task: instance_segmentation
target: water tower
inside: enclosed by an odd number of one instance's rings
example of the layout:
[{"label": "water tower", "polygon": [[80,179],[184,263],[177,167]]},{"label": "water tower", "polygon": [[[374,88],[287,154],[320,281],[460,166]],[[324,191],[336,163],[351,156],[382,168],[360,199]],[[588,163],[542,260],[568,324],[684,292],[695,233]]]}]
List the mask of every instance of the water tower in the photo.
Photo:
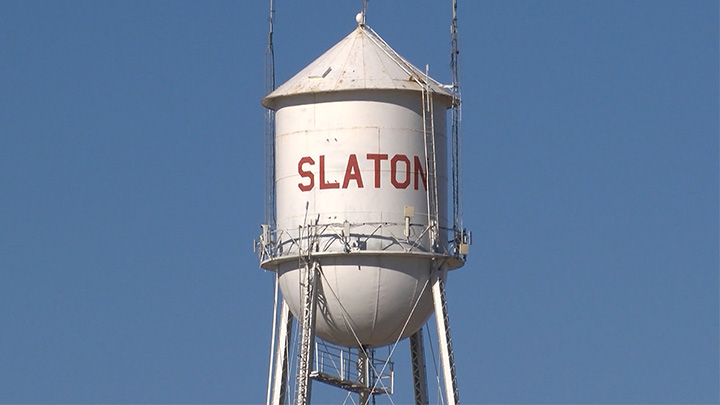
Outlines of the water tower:
[{"label": "water tower", "polygon": [[[268,404],[285,404],[292,353],[297,352],[293,395],[295,404],[309,403],[313,379],[358,393],[362,404],[374,395],[392,392],[392,373],[388,371],[389,359],[378,361],[373,350],[410,337],[416,403],[427,403],[422,326],[435,313],[446,397],[449,404],[457,403],[458,397],[444,288],[447,271],[463,266],[470,239],[460,223],[459,199],[459,84],[444,86],[402,58],[364,22],[364,12],[357,15],[357,26],[352,32],[261,101],[268,110],[266,153],[268,160],[266,224],[262,226],[259,245],[261,267],[276,273],[276,305],[273,327],[273,345],[268,390]],[[299,341],[291,351],[293,319],[297,320]],[[447,132],[447,109],[453,111],[450,137]],[[453,58],[456,67],[456,35],[453,36]],[[448,206],[448,192],[452,193],[453,209]]]}]

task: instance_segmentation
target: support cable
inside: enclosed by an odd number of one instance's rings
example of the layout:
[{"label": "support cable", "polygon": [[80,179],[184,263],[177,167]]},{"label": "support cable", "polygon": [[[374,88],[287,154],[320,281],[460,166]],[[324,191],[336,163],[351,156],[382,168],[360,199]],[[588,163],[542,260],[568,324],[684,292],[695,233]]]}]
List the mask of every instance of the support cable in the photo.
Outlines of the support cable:
[{"label": "support cable", "polygon": [[[379,373],[372,362],[370,366],[375,375],[381,376],[389,362],[402,336],[424,293],[429,284],[430,280],[429,278],[424,284],[422,289],[411,310],[399,334],[397,339],[391,347],[391,349],[387,359],[383,365]],[[336,293],[331,286],[324,273],[320,271],[320,276],[324,279],[326,284],[324,287],[327,287],[337,301],[343,313],[342,313],[353,336],[358,344],[360,350],[367,356],[367,353],[355,331],[350,318],[349,313],[344,306]],[[371,390],[372,393],[377,387],[378,383],[383,384],[378,378]],[[392,398],[388,396],[388,397],[392,404]]]},{"label": "support cable", "polygon": [[[290,370],[294,370],[294,377],[297,375],[298,361],[299,355],[297,350],[299,346],[300,333],[299,328],[293,328],[290,348],[291,348],[290,352],[288,356],[289,360],[288,369]],[[287,384],[286,388],[287,392],[290,392],[290,398],[295,398],[297,394],[297,378],[292,378],[288,378],[286,384]],[[290,382],[293,381],[293,384]]]},{"label": "support cable", "polygon": [[427,321],[425,326],[428,336],[428,341],[430,346],[431,354],[433,361],[434,370],[436,383],[437,393],[437,399],[438,397],[437,403],[443,405],[445,404],[444,397],[442,391],[442,385],[440,379],[440,374],[439,369],[437,364],[438,360],[436,355],[432,341],[430,330]]},{"label": "support cable", "polygon": [[356,404],[353,397],[352,396],[353,392],[351,391],[347,391],[346,395],[343,401],[342,405],[346,405],[349,399],[351,401],[353,405],[357,405]]},{"label": "support cable", "polygon": [[[410,313],[405,322],[401,331],[391,349],[387,359],[384,364],[379,375],[382,375],[390,360],[406,328],[420,301],[420,299],[424,293],[429,283],[430,279],[427,279],[425,283]],[[373,389],[375,389],[377,385],[379,380],[375,382]]]},{"label": "support cable", "polygon": [[[367,356],[368,354],[365,349],[365,347],[361,342],[354,328],[352,323],[352,319],[336,293],[327,279],[323,272],[321,275],[325,281],[326,286],[333,296],[337,301],[342,311],[342,315],[354,338],[359,348],[363,355]],[[377,371],[373,364],[369,364],[376,376],[377,375],[381,375]],[[412,311],[414,311],[414,309],[417,304],[417,301],[414,307]]]}]

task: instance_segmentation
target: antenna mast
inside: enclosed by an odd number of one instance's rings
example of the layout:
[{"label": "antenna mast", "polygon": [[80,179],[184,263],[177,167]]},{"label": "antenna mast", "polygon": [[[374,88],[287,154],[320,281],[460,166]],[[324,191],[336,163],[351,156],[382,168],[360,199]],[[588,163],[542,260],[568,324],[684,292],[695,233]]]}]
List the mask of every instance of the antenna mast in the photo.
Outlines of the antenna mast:
[{"label": "antenna mast", "polygon": [[452,0],[451,49],[451,61],[453,105],[451,109],[451,148],[453,219],[453,228],[456,247],[466,242],[464,233],[462,217],[462,197],[461,193],[462,189],[461,178],[461,97],[459,53],[457,22],[457,0]]},{"label": "antenna mast", "polygon": [[[269,225],[271,232],[275,230],[276,225],[275,202],[276,204],[274,160],[275,162],[275,144],[274,140],[275,132],[275,111],[266,107],[265,116],[265,182],[265,202],[264,207],[265,223]],[[274,50],[273,41],[274,17],[274,1],[270,0],[268,41],[265,53],[265,91],[266,95],[272,92],[275,88]]]}]

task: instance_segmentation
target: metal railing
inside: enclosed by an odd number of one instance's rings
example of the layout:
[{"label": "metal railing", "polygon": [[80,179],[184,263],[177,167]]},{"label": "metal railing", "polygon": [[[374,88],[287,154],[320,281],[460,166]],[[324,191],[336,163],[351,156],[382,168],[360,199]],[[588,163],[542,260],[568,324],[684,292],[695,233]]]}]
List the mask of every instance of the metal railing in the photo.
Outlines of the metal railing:
[{"label": "metal railing", "polygon": [[345,253],[408,253],[452,257],[464,261],[468,246],[471,242],[471,234],[465,231],[458,232],[446,227],[441,227],[440,245],[433,247],[430,237],[431,226],[424,224],[381,222],[350,223],[346,221],[341,223],[312,224],[291,229],[273,229],[268,225],[261,225],[262,230],[259,239],[255,241],[255,250],[258,254],[261,265],[277,259],[294,258],[300,256]]},{"label": "metal railing", "polygon": [[[384,358],[375,358],[374,350],[369,348],[365,349],[340,346],[318,339],[315,344],[313,372],[311,376],[316,380],[348,390],[356,392],[366,391],[375,394],[392,394],[394,386],[394,362]],[[361,370],[365,369],[362,363],[364,356],[369,354],[367,372],[366,376],[360,375]]]}]

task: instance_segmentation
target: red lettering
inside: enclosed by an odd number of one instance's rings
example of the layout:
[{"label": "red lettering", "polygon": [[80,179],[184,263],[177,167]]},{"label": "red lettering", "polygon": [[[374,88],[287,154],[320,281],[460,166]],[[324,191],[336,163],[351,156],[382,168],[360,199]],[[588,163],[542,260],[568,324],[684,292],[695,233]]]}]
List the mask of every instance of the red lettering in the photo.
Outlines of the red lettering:
[{"label": "red lettering", "polygon": [[380,188],[380,161],[389,159],[387,154],[379,154],[367,153],[367,160],[374,160],[374,188]]},{"label": "red lettering", "polygon": [[350,180],[355,180],[357,184],[358,188],[363,188],[363,181],[360,172],[356,155],[355,154],[351,154],[348,159],[345,175],[342,187],[344,190],[348,187]]},{"label": "red lettering", "polygon": [[304,170],[303,167],[304,164],[314,165],[316,163],[311,157],[308,156],[301,158],[298,164],[298,172],[301,177],[309,178],[309,184],[306,185],[298,182],[298,186],[301,191],[310,191],[314,186],[314,176],[312,172]]},{"label": "red lettering", "polygon": [[[391,160],[391,182],[395,188],[404,189],[408,187],[411,181],[410,176],[410,162],[406,155],[398,154],[393,156]],[[402,183],[397,180],[397,165],[399,161],[405,162],[405,179]]]},{"label": "red lettering", "polygon": [[340,186],[338,182],[328,183],[325,180],[325,156],[320,154],[319,160],[320,180],[319,189],[336,189]]},{"label": "red lettering", "polygon": [[418,176],[422,181],[423,186],[427,191],[427,182],[425,173],[423,171],[421,162],[418,156],[414,156],[414,163],[413,167],[414,175],[414,189],[418,191]]},{"label": "red lettering", "polygon": [[[417,156],[412,156],[412,161],[406,154],[396,154],[390,160],[390,182],[397,189],[405,189],[409,187],[412,180],[414,190],[420,189],[420,184],[427,191],[427,171],[421,158]],[[364,182],[356,154],[349,154],[342,185],[342,189],[348,189],[351,181],[355,181],[357,188],[364,188]],[[312,190],[315,185],[315,176],[311,167],[316,163],[311,156],[304,156],[298,163],[298,173],[303,179],[307,179],[307,183],[299,182],[297,187],[304,192]],[[368,153],[366,159],[373,161],[374,177],[374,188],[381,188],[381,162],[388,159],[388,154]],[[319,189],[341,189],[339,182],[330,182],[326,181],[325,162],[325,155],[319,155]],[[402,177],[403,168],[399,167],[400,163],[404,163],[404,177]]]}]

